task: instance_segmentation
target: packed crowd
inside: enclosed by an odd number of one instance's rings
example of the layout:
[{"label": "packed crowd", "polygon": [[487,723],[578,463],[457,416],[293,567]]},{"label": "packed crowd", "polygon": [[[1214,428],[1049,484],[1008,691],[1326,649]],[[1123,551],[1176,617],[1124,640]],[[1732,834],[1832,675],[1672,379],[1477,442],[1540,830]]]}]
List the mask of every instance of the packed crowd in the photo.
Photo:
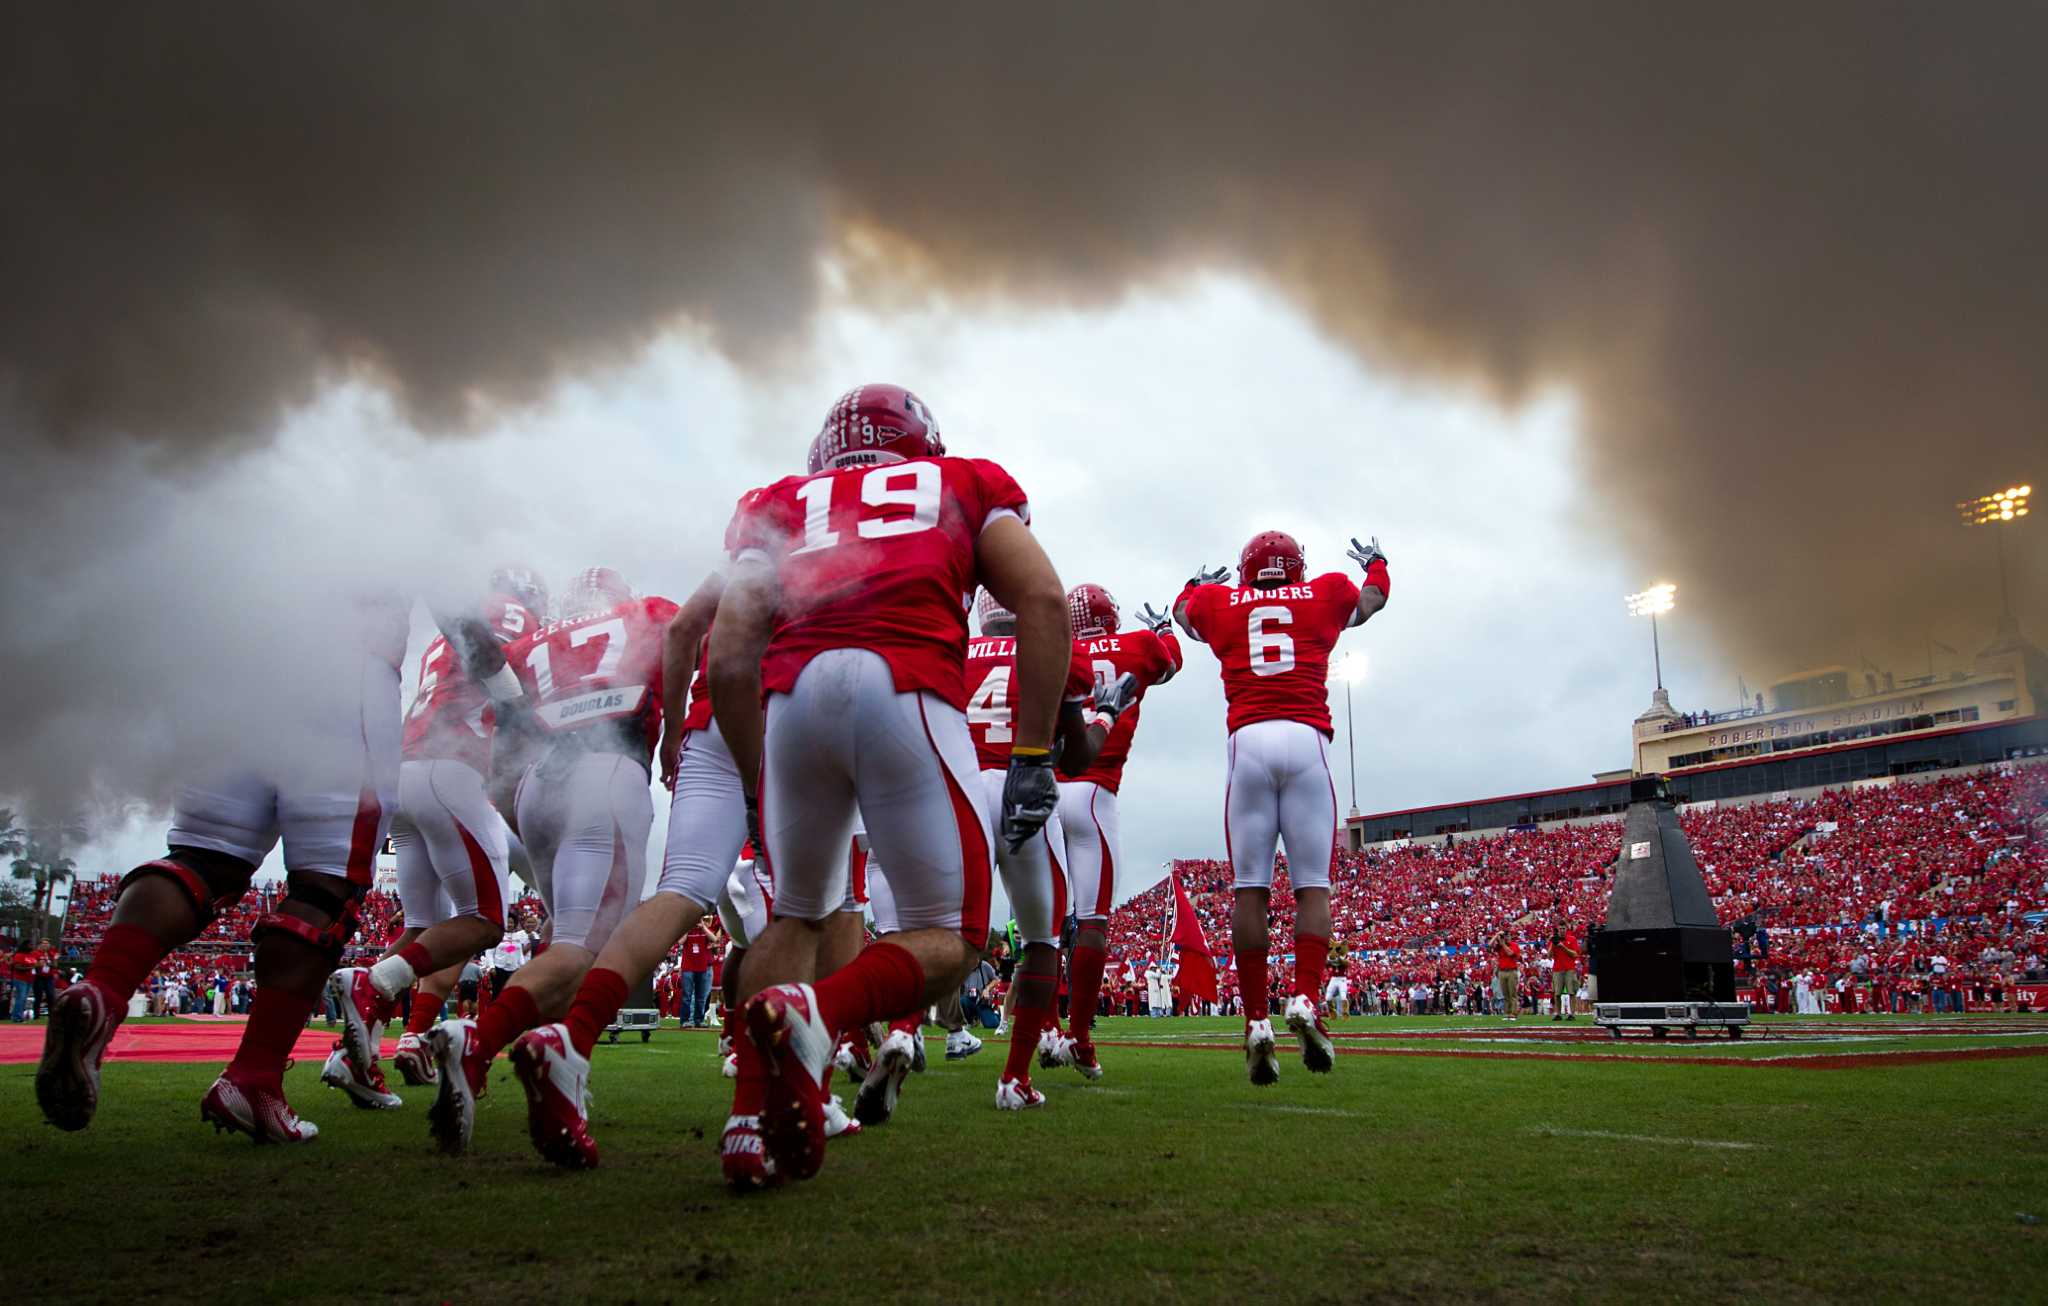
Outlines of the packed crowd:
[{"label": "packed crowd", "polygon": [[[1997,1004],[2017,980],[2040,977],[2048,933],[2036,919],[2048,906],[2048,766],[1827,792],[1815,798],[1696,809],[1680,817],[1722,921],[1745,929],[1738,945],[1738,981],[1788,1011],[1800,976],[1822,1005],[1941,1011],[1964,1000]],[[1606,821],[1339,853],[1332,865],[1333,970],[1341,961],[1353,1008],[1404,1012],[1473,1010],[1492,984],[1483,942],[1505,931],[1535,958],[1560,931],[1580,938],[1603,917],[1622,825]],[[1171,882],[1162,882],[1119,907],[1110,924],[1112,967],[1143,969],[1171,928]],[[1228,990],[1232,868],[1225,861],[1176,861]],[[1276,940],[1292,933],[1294,901],[1283,874],[1273,888],[1272,915]],[[1275,953],[1275,988],[1292,988],[1288,962]]]}]

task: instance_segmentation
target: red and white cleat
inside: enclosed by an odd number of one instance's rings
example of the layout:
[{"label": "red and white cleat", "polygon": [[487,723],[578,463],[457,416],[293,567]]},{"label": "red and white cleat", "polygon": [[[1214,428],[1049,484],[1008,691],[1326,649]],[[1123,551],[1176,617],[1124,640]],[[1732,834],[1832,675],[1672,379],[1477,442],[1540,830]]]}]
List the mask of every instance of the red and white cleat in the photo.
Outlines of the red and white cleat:
[{"label": "red and white cleat", "polygon": [[1334,1046],[1312,999],[1302,995],[1294,995],[1287,1004],[1284,1015],[1285,1021],[1291,1032],[1301,1041],[1303,1065],[1312,1073],[1328,1073],[1334,1065]]},{"label": "red and white cleat", "polygon": [[408,1031],[400,1037],[391,1062],[408,1086],[426,1086],[436,1082],[437,1070],[422,1037]]},{"label": "red and white cleat", "polygon": [[1037,1048],[1037,1060],[1041,1069],[1057,1069],[1071,1063],[1072,1051],[1072,1041],[1054,1026],[1042,1032]]},{"label": "red and white cleat", "polygon": [[373,1063],[367,1076],[360,1075],[338,1040],[321,1070],[321,1081],[331,1087],[344,1090],[353,1105],[362,1109],[383,1110],[403,1107],[403,1099],[388,1090],[380,1067]]},{"label": "red and white cleat", "polygon": [[767,1155],[785,1179],[804,1180],[814,1176],[824,1159],[823,1076],[834,1046],[830,1031],[816,1014],[814,990],[807,984],[784,984],[765,989],[746,1004],[743,1012],[746,1032],[768,1069],[760,1131]]},{"label": "red and white cleat", "polygon": [[528,1103],[529,1133],[534,1146],[543,1158],[565,1168],[594,1168],[598,1163],[598,1150],[587,1130],[587,1085],[590,1062],[573,1048],[566,1025],[557,1023],[530,1030],[514,1043],[508,1055],[514,1071],[525,1089]]},{"label": "red and white cleat", "polygon": [[35,1078],[36,1097],[46,1120],[62,1130],[75,1131],[88,1127],[96,1111],[101,1063],[107,1046],[125,1014],[104,990],[87,980],[71,986],[55,998],[47,1021],[44,1048]]},{"label": "red and white cleat", "polygon": [[318,1136],[318,1127],[299,1118],[288,1103],[280,1087],[237,1076],[231,1068],[218,1077],[203,1099],[200,1110],[201,1119],[214,1125],[217,1132],[225,1130],[247,1134],[259,1144],[309,1142]]},{"label": "red and white cleat", "polygon": [[467,1150],[473,1133],[476,1101],[483,1093],[488,1063],[474,1053],[474,1022],[465,1018],[445,1022],[428,1034],[426,1041],[435,1060],[440,1087],[429,1113],[430,1132],[444,1153],[461,1154]]},{"label": "red and white cleat", "polygon": [[732,1189],[741,1193],[773,1187],[782,1182],[773,1162],[768,1156],[762,1140],[759,1117],[750,1115],[732,1115],[727,1121],[721,1145],[721,1162],[725,1180]]},{"label": "red and white cleat", "polygon": [[1072,1065],[1084,1078],[1092,1082],[1101,1080],[1104,1073],[1092,1042],[1085,1043],[1069,1039],[1068,1054],[1068,1064]]},{"label": "red and white cleat", "polygon": [[361,967],[347,967],[332,972],[327,983],[328,996],[340,1009],[343,1021],[340,1043],[360,1083],[367,1083],[379,1057],[378,1030],[383,1003],[370,979],[368,969]]},{"label": "red and white cleat", "polygon": [[844,1136],[859,1135],[863,1130],[863,1125],[846,1112],[839,1095],[832,1095],[824,1105],[825,1133],[828,1140]]},{"label": "red and white cleat", "polygon": [[1046,1100],[1043,1094],[1034,1088],[1027,1079],[1004,1078],[999,1084],[995,1099],[995,1105],[998,1110],[1019,1111],[1042,1107]]},{"label": "red and white cleat", "polygon": [[1279,1077],[1275,1035],[1269,1018],[1248,1022],[1245,1043],[1246,1047],[1248,1078],[1255,1086],[1271,1086]]},{"label": "red and white cleat", "polygon": [[902,1085],[913,1067],[917,1045],[922,1042],[906,1030],[891,1030],[883,1040],[873,1065],[856,1095],[854,1117],[866,1126],[884,1125],[892,1116],[900,1096]]},{"label": "red and white cleat", "polygon": [[738,1074],[737,1054],[728,1053],[723,1057],[722,1076],[728,1079],[736,1079]]}]

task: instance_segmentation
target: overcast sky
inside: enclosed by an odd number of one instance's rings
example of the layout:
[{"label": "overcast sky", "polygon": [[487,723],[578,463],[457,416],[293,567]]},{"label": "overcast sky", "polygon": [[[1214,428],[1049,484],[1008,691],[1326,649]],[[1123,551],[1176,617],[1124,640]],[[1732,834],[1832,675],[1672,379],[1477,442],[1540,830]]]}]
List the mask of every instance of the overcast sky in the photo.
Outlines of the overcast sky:
[{"label": "overcast sky", "polygon": [[[1685,616],[1683,571],[1620,558],[1583,499],[1572,395],[1557,392],[1510,412],[1470,393],[1375,374],[1325,339],[1287,302],[1243,279],[1196,277],[1089,312],[934,304],[912,313],[878,315],[840,297],[818,316],[806,358],[768,375],[743,374],[687,333],[664,335],[630,364],[567,384],[545,403],[465,439],[420,439],[371,387],[338,386],[289,418],[275,446],[229,459],[156,495],[153,514],[186,527],[133,542],[135,565],[168,548],[203,555],[215,538],[203,526],[227,514],[248,521],[245,542],[286,572],[297,566],[289,526],[308,500],[358,503],[371,519],[366,538],[419,540],[393,559],[416,590],[479,585],[492,560],[529,560],[559,588],[582,566],[616,566],[638,590],[682,598],[711,567],[732,503],[743,490],[798,468],[823,409],[849,384],[887,379],[913,386],[934,410],[952,451],[999,460],[1030,493],[1035,527],[1067,583],[1104,583],[1130,616],[1145,601],[1164,606],[1198,564],[1228,563],[1256,530],[1285,528],[1304,542],[1312,571],[1344,569],[1347,536],[1377,534],[1390,557],[1394,589],[1388,609],[1341,643],[1366,655],[1370,675],[1356,691],[1359,805],[1366,812],[1580,782],[1629,760],[1628,720],[1649,701],[1649,632],[1624,614],[1622,594],[1658,579],[1680,584],[1680,610],[1665,626],[1666,677],[1680,707],[1733,704],[1736,674]],[[1224,711],[1216,664],[1206,648],[1189,643],[1186,673],[1150,697],[1123,788],[1126,896],[1154,882],[1171,856],[1222,856]],[[79,859],[87,870],[120,870],[161,850],[163,812],[138,805],[100,834]],[[1340,801],[1350,789],[1340,686],[1334,752]],[[429,628],[416,616],[406,690]]]}]

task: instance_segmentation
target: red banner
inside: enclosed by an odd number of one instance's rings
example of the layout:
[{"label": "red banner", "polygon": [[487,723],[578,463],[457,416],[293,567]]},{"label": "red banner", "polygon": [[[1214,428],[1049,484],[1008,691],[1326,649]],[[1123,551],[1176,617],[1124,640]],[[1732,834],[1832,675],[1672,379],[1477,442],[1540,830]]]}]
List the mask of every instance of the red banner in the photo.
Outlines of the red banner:
[{"label": "red banner", "polygon": [[1218,996],[1216,974],[1205,936],[1186,890],[1175,869],[1172,875],[1175,898],[1175,918],[1172,941],[1181,954],[1177,986],[1184,1000],[1214,1002]]}]

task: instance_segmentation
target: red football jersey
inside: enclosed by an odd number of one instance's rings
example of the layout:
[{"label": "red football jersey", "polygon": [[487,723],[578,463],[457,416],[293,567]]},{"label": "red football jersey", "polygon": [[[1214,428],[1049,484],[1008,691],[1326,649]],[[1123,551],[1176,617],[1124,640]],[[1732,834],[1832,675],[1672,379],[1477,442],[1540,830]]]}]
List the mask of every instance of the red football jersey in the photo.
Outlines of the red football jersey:
[{"label": "red football jersey", "polygon": [[1091,781],[1114,793],[1119,792],[1121,776],[1139,720],[1139,706],[1146,690],[1179,670],[1183,660],[1178,639],[1169,632],[1159,636],[1143,628],[1076,641],[1077,655],[1088,662],[1091,681],[1113,681],[1126,672],[1137,677],[1137,695],[1116,722],[1091,767],[1078,776],[1061,775],[1062,779]]},{"label": "red football jersey", "polygon": [[704,730],[712,726],[713,710],[708,681],[709,633],[700,640],[692,677],[688,689],[686,712],[681,726],[683,730]]},{"label": "red football jersey", "polygon": [[[435,636],[422,655],[416,694],[405,721],[401,756],[406,760],[444,759],[462,762],[483,773],[489,770],[493,719],[485,691],[468,677],[456,653],[444,636]],[[505,595],[493,595],[484,606],[482,618],[500,645],[509,644],[537,629],[540,624],[526,608]]]},{"label": "red football jersey", "polygon": [[535,717],[544,728],[560,736],[580,732],[595,746],[634,752],[647,761],[658,739],[661,721],[662,649],[665,630],[679,606],[666,598],[650,596],[627,600],[606,611],[549,624],[511,646],[505,653],[535,706]]},{"label": "red football jersey", "polygon": [[975,545],[984,527],[1001,514],[1029,521],[1027,499],[1007,473],[987,460],[942,457],[839,469],[785,479],[742,498],[730,536],[735,559],[760,552],[777,562],[783,599],[762,667],[764,693],[789,691],[812,656],[833,648],[871,649],[888,661],[898,692],[930,691],[960,709],[967,703],[962,673],[967,635],[967,610],[977,583]]},{"label": "red football jersey", "polygon": [[[1017,641],[1010,637],[977,637],[968,642],[964,682],[968,688],[966,711],[980,770],[1007,769],[1014,743],[1014,677]],[[1090,664],[1082,655],[1077,644],[1063,691],[1063,698],[1070,702],[1086,701],[1093,689]]]},{"label": "red football jersey", "polygon": [[1329,656],[1341,632],[1355,622],[1359,588],[1343,573],[1329,572],[1303,584],[1264,589],[1224,585],[1189,586],[1176,602],[1185,603],[1187,626],[1212,649],[1219,662],[1228,706],[1227,729],[1233,732],[1259,720],[1293,720],[1310,724],[1328,736],[1333,734],[1327,686]]}]

